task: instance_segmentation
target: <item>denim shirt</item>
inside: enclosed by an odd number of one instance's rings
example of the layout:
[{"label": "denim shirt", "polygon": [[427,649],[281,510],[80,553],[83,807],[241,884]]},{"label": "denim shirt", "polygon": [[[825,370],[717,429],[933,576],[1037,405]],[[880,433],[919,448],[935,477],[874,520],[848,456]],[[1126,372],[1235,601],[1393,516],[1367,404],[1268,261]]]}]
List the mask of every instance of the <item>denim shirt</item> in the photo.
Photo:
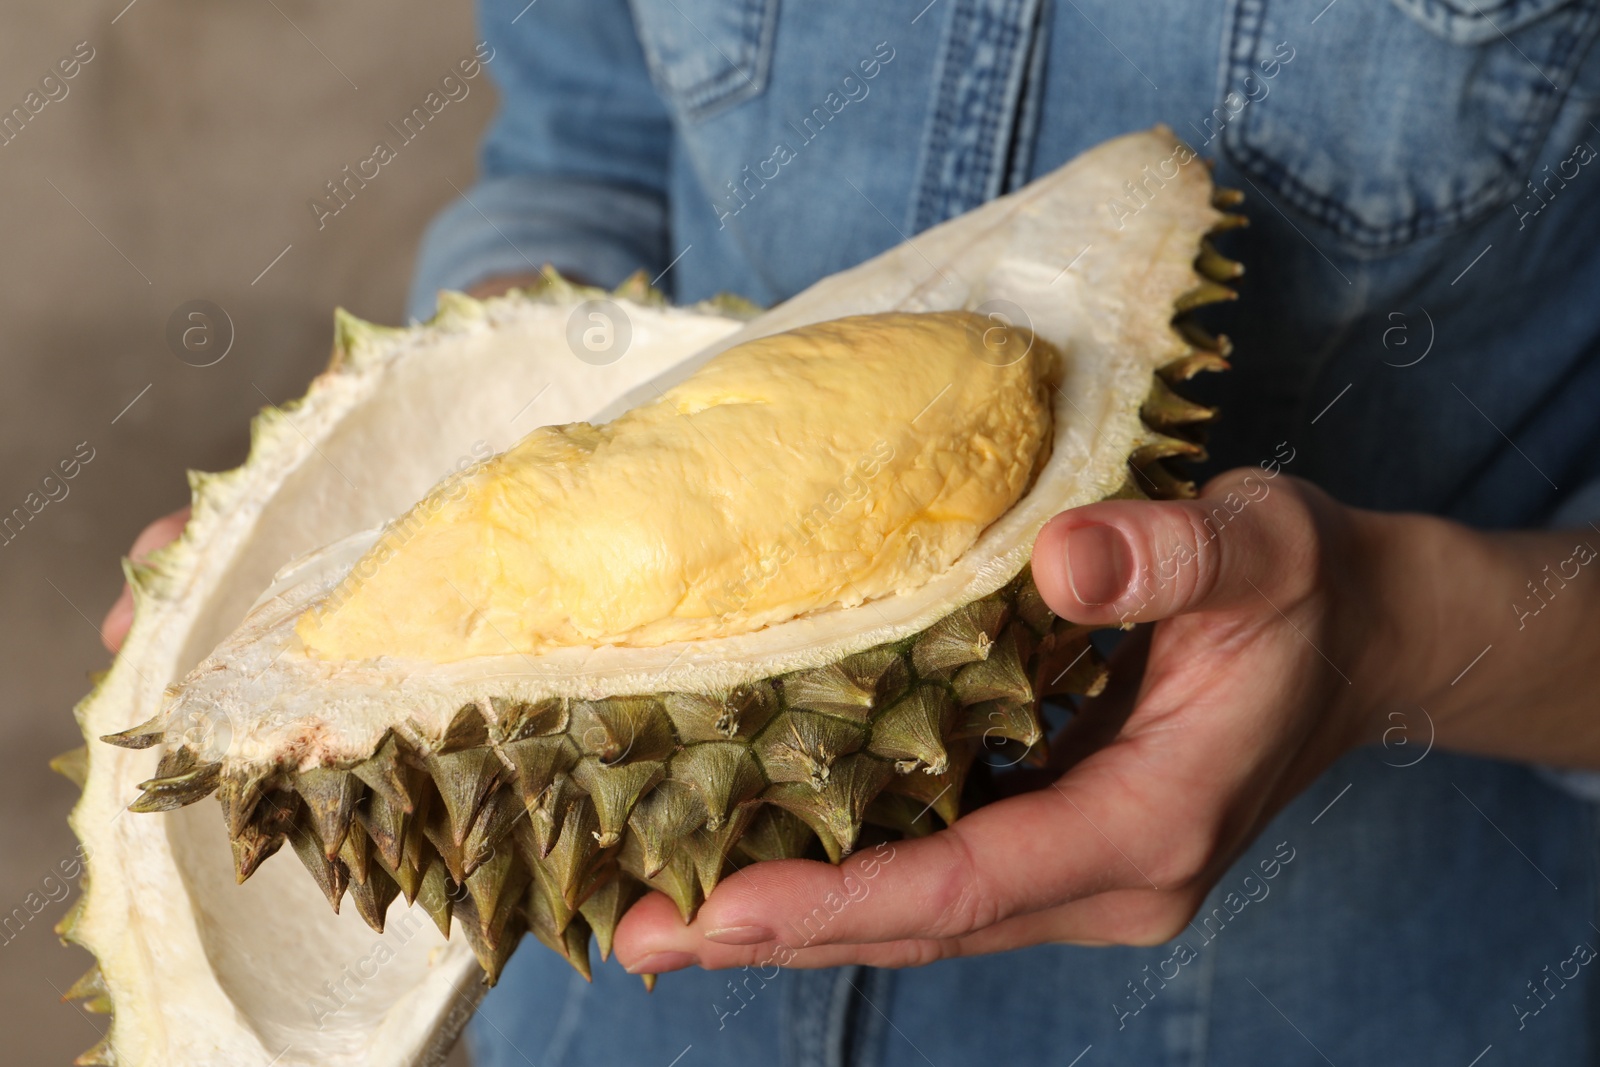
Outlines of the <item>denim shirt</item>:
[{"label": "denim shirt", "polygon": [[[1214,326],[1233,337],[1235,370],[1198,385],[1224,412],[1210,439],[1213,469],[1275,457],[1351,505],[1434,512],[1482,527],[1588,525],[1600,508],[1600,0],[921,0],[874,4],[813,0],[482,0],[481,17],[503,103],[482,147],[481,180],[428,231],[410,305],[426,318],[436,291],[548,264],[608,286],[641,269],[681,303],[728,291],[768,305],[1014,188],[1114,135],[1164,122],[1214,165],[1217,183],[1243,190],[1251,225],[1219,240],[1246,268],[1239,302],[1214,310]],[[1597,945],[1594,811],[1528,769],[1430,752],[1415,764],[1388,748],[1352,754],[1278,817],[1244,862],[1284,839],[1304,857],[1180,980],[1149,984],[1173,951],[1052,947],[898,973],[784,974],[785,993],[730,1000],[722,976],[683,971],[645,999],[608,969],[583,988],[533,948],[518,954],[476,1031],[481,1063],[663,1062],[691,1043],[695,1062],[836,1063],[1069,1062],[1087,1043],[1100,1063],[1457,1063],[1551,1063],[1592,1062],[1600,1046],[1585,1010],[1600,986],[1584,973],[1556,991],[1546,976],[1582,941]],[[1126,198],[1093,209],[1131,213],[1160,187],[1131,174]]]},{"label": "denim shirt", "polygon": [[1236,345],[1236,371],[1202,386],[1225,410],[1211,442],[1219,466],[1267,459],[1286,440],[1298,459],[1289,466],[1354,505],[1444,513],[1481,526],[1539,525],[1600,473],[1600,64],[1592,52],[1600,21],[1596,0],[1234,0],[1156,5],[1145,0],[939,0],[877,5],[749,0],[484,0],[481,14],[503,103],[483,146],[481,182],[431,228],[411,304],[419,318],[430,312],[433,291],[547,263],[608,285],[641,268],[682,303],[728,290],[767,306],[1052,169],[1106,138],[1163,121],[1216,165],[1216,181],[1245,191],[1251,226],[1223,243],[1247,268],[1239,302],[1216,316]]}]

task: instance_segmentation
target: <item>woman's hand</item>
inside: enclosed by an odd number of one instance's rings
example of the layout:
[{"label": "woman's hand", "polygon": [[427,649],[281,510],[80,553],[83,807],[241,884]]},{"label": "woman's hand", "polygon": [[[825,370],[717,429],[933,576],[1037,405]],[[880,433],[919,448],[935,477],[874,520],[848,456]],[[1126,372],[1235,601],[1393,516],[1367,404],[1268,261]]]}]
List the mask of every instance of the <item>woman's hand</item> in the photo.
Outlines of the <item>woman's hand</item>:
[{"label": "woman's hand", "polygon": [[[1564,558],[1577,534],[1486,536],[1428,517],[1382,515],[1343,507],[1306,483],[1253,471],[1224,474],[1195,502],[1102,502],[1058,515],[1034,545],[1033,571],[1042,595],[1060,615],[1084,623],[1152,622],[1142,676],[1137,674],[1143,641],[1124,642],[1109,691],[1078,714],[1057,746],[1072,764],[1050,784],[976,810],[942,833],[862,851],[838,866],[798,860],[757,864],[724,880],[687,927],[664,896],[653,894],[627,914],[616,939],[618,957],[635,972],[663,972],[686,966],[903,966],[1048,942],[1159,945],[1183,930],[1217,879],[1280,809],[1352,746],[1380,739],[1389,711],[1428,706],[1441,744],[1548,760],[1557,751],[1600,766],[1600,728],[1579,706],[1572,686],[1596,682],[1600,620],[1594,580],[1567,595],[1569,629],[1582,634],[1563,661],[1570,675],[1540,692],[1516,659],[1549,655],[1550,645],[1514,640],[1513,597],[1547,554]],[[1514,702],[1523,717],[1542,700],[1547,746],[1526,730],[1484,725],[1485,714]],[[1451,683],[1482,646],[1498,640],[1507,651],[1474,666],[1476,687]],[[1515,702],[1495,691],[1519,685]]]},{"label": "woman's hand", "polygon": [[[129,551],[129,557],[136,562],[143,562],[152,553],[168,544],[180,536],[190,517],[190,507],[185,507],[151,523],[138,535]],[[120,649],[132,624],[134,608],[131,589],[125,584],[119,596],[108,612],[100,628],[103,643],[108,650],[115,653]]]}]

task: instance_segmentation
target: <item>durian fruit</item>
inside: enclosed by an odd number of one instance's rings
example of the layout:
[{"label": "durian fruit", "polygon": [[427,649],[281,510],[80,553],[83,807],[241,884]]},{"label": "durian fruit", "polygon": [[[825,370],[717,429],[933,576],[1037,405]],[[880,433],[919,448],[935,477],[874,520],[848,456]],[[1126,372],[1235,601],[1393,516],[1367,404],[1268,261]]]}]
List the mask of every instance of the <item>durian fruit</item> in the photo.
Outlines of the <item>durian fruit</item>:
[{"label": "durian fruit", "polygon": [[[1043,755],[1040,700],[1105,684],[1085,629],[1050,614],[1027,572],[1033,536],[1056,511],[1100,499],[1192,493],[1167,460],[1200,455],[1199,428],[1214,413],[1177,396],[1178,382],[1224,365],[1228,347],[1187,320],[1193,307],[1233,296],[1223,283],[1238,273],[1205,239],[1241,221],[1191,153],[1162,128],[1110,141],[1020,191],[936,228],[761,315],[736,300],[672,309],[640,280],[608,295],[549,275],[538,290],[482,303],[447,294],[435,320],[401,331],[338,316],[333,361],[303,400],[261,412],[246,465],[222,475],[192,475],[194,516],[180,541],[128,572],[136,622],[113,668],[76,710],[89,747],[59,764],[86,784],[73,818],[90,874],[60,932],[98,958],[74,993],[113,1016],[108,1039],[78,1062],[135,1066],[437,1064],[525,932],[588,973],[591,933],[604,957],[620,916],[650,888],[665,892],[688,918],[721,877],[749,863],[797,855],[835,860],[872,837],[925,834],[955,819],[983,776],[986,748],[1012,760]],[[626,319],[629,347],[613,361],[575,358],[569,339],[598,315]],[[1166,181],[1135,214],[1110,210],[1126,183],[1153,169]]]}]

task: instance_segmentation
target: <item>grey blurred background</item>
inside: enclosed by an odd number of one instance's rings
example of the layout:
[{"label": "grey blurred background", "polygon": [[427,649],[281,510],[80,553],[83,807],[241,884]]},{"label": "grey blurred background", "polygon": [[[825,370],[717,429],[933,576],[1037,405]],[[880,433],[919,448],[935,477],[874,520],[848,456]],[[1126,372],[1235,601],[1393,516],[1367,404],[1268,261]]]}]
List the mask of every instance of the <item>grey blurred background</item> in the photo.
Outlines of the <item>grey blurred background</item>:
[{"label": "grey blurred background", "polygon": [[[86,673],[108,665],[96,628],[122,584],[117,560],[144,523],[187,502],[184,469],[222,470],[244,459],[249,417],[267,402],[296,398],[327,359],[335,305],[377,322],[398,323],[416,243],[429,216],[473,178],[475,142],[493,107],[486,77],[474,80],[468,98],[451,103],[322,230],[307,203],[417,105],[476,40],[468,2],[275,0],[6,1],[0,8],[0,115],[25,104],[61,58],[93,54],[70,81],[47,86],[51,98],[0,149],[0,513],[9,513],[84,441],[94,459],[0,551],[0,688],[0,913],[20,904],[75,847],[65,820],[76,790],[44,766],[50,757],[80,743],[70,709],[87,688]],[[51,930],[68,903],[51,903],[18,937],[0,946],[0,1061],[17,1065],[64,1065],[98,1040],[105,1022],[59,1000],[91,961],[81,950],[62,947]],[[220,305],[234,323],[232,350],[215,366],[193,367],[169,351],[166,323],[175,308],[198,298]]]}]

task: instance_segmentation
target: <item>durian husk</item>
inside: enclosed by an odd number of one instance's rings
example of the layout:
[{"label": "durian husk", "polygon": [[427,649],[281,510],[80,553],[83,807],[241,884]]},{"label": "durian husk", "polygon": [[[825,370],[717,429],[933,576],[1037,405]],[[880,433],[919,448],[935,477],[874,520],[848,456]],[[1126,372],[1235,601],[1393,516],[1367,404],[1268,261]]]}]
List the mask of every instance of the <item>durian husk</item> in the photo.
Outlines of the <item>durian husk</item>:
[{"label": "durian husk", "polygon": [[[591,932],[605,955],[618,919],[646,889],[661,889],[688,918],[721,876],[749,862],[805,854],[839,860],[862,832],[921,835],[953,820],[985,746],[1043,755],[1042,699],[1098,691],[1105,673],[1082,628],[1049,614],[1024,568],[915,633],[776,675],[729,685],[528,701],[488,694],[418,728],[415,716],[372,738],[355,758],[308,757],[314,737],[267,766],[223,759],[235,742],[210,721],[173,721],[169,688],[214,648],[290,559],[395,516],[480,448],[501,450],[536,425],[605,417],[651,395],[738,339],[850,314],[1018,303],[1075,368],[1060,389],[1075,426],[1052,461],[1082,464],[1070,506],[1108,497],[1177,497],[1194,491],[1169,462],[1203,455],[1199,430],[1215,413],[1180,397],[1177,386],[1200,371],[1226,367],[1227,343],[1192,324],[1193,309],[1234,295],[1225,285],[1240,270],[1202,239],[1240,223],[1194,163],[1123,226],[1106,207],[1127,176],[1174,154],[1172,133],[1162,128],[1113,140],[1034,184],[820,284],[752,322],[737,300],[674,310],[638,278],[611,294],[571,285],[551,271],[536,290],[482,303],[448,293],[430,323],[400,331],[337,316],[333,359],[303,400],[264,410],[252,425],[251,459],[231,473],[191,476],[194,515],[182,539],[143,565],[124,565],[137,602],[134,627],[112,671],[76,709],[90,748],[60,764],[87,784],[72,820],[93,874],[60,931],[99,960],[78,991],[99,1009],[116,1008],[109,1038],[79,1062],[127,1064],[438,1064],[525,931],[588,973]],[[567,322],[581,302],[610,298],[630,316],[634,343],[624,358],[601,368],[566,357]],[[285,842],[302,862],[262,864]],[[217,791],[224,810],[187,806]]]}]

